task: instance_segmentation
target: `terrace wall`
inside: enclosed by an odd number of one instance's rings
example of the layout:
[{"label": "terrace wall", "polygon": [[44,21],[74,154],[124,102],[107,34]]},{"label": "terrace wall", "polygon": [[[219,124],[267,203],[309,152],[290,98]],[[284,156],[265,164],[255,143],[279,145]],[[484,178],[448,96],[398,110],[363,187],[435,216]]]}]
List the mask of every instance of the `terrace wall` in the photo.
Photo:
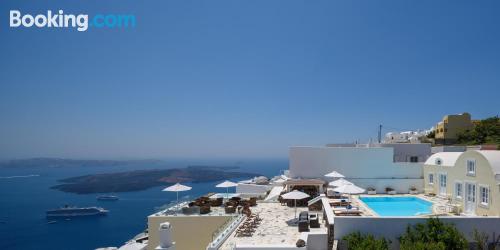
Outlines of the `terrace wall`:
[{"label": "terrace wall", "polygon": [[419,191],[423,191],[423,163],[394,162],[394,149],[390,147],[368,147],[364,148],[356,147],[291,147],[289,151],[290,163],[289,170],[292,178],[324,178],[324,175],[334,170],[346,176],[346,179],[351,181],[357,185],[364,188],[371,187],[377,188],[377,192],[381,193],[385,192],[385,187],[392,187],[399,193],[408,193],[410,187],[415,186]]},{"label": "terrace wall", "polygon": [[168,222],[172,225],[172,238],[176,245],[177,250],[205,249],[209,243],[213,240],[213,234],[234,216],[204,215],[199,215],[188,216],[184,215],[170,216],[159,216],[153,215],[148,217],[148,224],[149,240],[147,250],[154,250],[159,244],[159,228],[161,223]]}]

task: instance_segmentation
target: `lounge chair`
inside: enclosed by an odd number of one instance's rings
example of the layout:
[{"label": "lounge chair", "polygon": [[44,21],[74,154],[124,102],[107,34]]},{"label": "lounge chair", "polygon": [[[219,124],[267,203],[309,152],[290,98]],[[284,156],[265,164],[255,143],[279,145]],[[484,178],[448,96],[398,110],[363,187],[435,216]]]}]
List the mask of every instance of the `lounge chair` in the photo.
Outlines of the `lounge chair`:
[{"label": "lounge chair", "polygon": [[349,209],[343,208],[345,209],[334,209],[333,211],[336,216],[358,216],[362,215],[362,211],[358,209]]},{"label": "lounge chair", "polygon": [[350,199],[329,199],[329,201],[330,205],[335,206],[347,206],[351,204],[352,203],[348,200]]},{"label": "lounge chair", "polygon": [[209,205],[203,205],[205,206],[201,206],[200,209],[200,214],[207,214],[211,212],[211,209]]},{"label": "lounge chair", "polygon": [[250,202],[250,206],[256,206],[257,204],[257,198],[253,197],[251,197],[249,201]]},{"label": "lounge chair", "polygon": [[225,213],[229,214],[237,212],[236,211],[236,207],[232,206],[226,206],[225,209]]},{"label": "lounge chair", "polygon": [[338,207],[334,207],[333,210],[335,211],[339,211],[354,210],[360,210],[359,207],[348,205],[349,206]]},{"label": "lounge chair", "polygon": [[182,209],[182,213],[186,215],[199,214],[200,214],[200,207],[196,206],[192,206],[190,207],[183,207]]},{"label": "lounge chair", "polygon": [[223,203],[223,198],[218,198],[210,200],[210,206],[214,207],[218,207],[222,205]]}]

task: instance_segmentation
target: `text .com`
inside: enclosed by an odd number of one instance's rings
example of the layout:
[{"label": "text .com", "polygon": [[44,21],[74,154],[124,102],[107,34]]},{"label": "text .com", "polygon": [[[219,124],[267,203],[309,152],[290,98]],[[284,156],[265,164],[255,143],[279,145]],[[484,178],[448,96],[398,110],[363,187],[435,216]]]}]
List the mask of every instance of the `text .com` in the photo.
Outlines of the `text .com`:
[{"label": "text .com", "polygon": [[55,12],[48,10],[46,14],[38,14],[34,15],[21,13],[19,10],[10,10],[10,27],[14,28],[23,27],[30,28],[28,27],[47,28],[75,28],[78,32],[86,31],[90,28],[132,28],[136,26],[136,19],[135,15],[111,14],[97,14],[89,17],[89,14],[65,14],[63,10]]}]

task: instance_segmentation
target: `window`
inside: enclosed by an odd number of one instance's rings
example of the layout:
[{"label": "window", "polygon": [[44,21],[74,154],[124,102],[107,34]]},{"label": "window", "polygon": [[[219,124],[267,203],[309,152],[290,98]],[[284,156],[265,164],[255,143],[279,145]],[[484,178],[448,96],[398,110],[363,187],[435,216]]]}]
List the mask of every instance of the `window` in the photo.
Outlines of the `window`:
[{"label": "window", "polygon": [[441,165],[442,164],[442,160],[440,158],[436,158],[435,163],[437,165]]},{"label": "window", "polygon": [[455,196],[457,199],[461,199],[463,195],[463,187],[462,183],[458,182],[455,185]]},{"label": "window", "polygon": [[485,186],[480,186],[480,197],[481,205],[488,206],[489,202],[489,188]]},{"label": "window", "polygon": [[418,163],[418,156],[411,156],[410,158],[410,162],[416,163],[417,161]]},{"label": "window", "polygon": [[429,174],[429,184],[434,184],[434,178],[433,180],[434,174],[430,173],[432,174]]},{"label": "window", "polygon": [[470,176],[475,176],[476,172],[476,161],[474,159],[471,159],[467,160],[467,175]]}]

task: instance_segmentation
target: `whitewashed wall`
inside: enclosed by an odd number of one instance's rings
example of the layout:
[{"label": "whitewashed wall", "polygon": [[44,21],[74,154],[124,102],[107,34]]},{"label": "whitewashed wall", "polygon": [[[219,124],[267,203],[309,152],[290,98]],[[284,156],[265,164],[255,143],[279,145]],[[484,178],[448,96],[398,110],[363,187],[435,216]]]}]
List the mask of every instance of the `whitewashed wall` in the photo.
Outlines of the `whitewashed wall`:
[{"label": "whitewashed wall", "polygon": [[289,169],[291,177],[296,178],[323,178],[324,174],[328,173],[334,170],[339,172],[346,176],[346,179],[351,180],[356,184],[364,188],[374,186],[379,193],[385,192],[385,187],[389,186],[394,188],[400,193],[408,193],[409,187],[414,186],[421,191],[423,184],[423,163],[393,163],[394,149],[389,147],[373,147],[367,148],[345,147],[291,147],[289,151],[290,163]]},{"label": "whitewashed wall", "polygon": [[245,194],[263,194],[265,193],[273,187],[269,185],[264,185],[248,184],[238,183],[238,185],[236,188],[236,193]]},{"label": "whitewashed wall", "polygon": [[368,148],[316,147],[291,147],[289,151],[290,164],[289,169],[292,177],[313,178],[323,177],[323,175],[335,170],[343,174],[348,178],[422,178],[422,163],[411,163],[405,164],[393,162],[393,148],[375,147]]},{"label": "whitewashed wall", "polygon": [[423,179],[420,178],[416,179],[347,179],[350,181],[361,187],[366,189],[369,187],[375,188],[377,193],[381,194],[386,193],[385,188],[390,187],[394,189],[398,194],[405,194],[409,193],[409,188],[413,186],[418,190],[416,191],[423,193],[424,191],[424,184]]},{"label": "whitewashed wall", "polygon": [[308,233],[307,238],[306,244],[307,250],[327,250],[328,248],[328,236],[326,232],[324,233]]},{"label": "whitewashed wall", "polygon": [[389,147],[394,149],[393,160],[395,162],[410,162],[410,157],[414,156],[418,157],[418,162],[425,162],[431,155],[431,144],[427,143],[388,143],[384,144],[378,144],[378,146],[383,147]]}]

